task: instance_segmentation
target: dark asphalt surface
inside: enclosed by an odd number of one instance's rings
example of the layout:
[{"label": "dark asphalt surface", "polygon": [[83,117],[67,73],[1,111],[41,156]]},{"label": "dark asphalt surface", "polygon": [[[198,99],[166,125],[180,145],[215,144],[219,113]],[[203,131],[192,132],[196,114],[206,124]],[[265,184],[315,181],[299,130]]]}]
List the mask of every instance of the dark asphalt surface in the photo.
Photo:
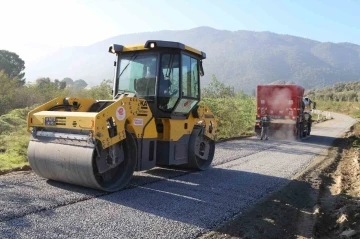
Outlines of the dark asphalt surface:
[{"label": "dark asphalt surface", "polygon": [[215,158],[211,169],[201,172],[196,172],[159,168],[135,174],[128,188],[111,194],[104,192],[42,179],[31,172],[21,172],[0,176],[0,238],[194,238],[208,231],[224,221],[252,206],[259,200],[285,185],[299,172],[305,168],[315,157],[326,152],[333,140],[356,122],[349,117],[333,113],[334,119],[314,126],[312,136],[300,142],[275,140],[261,141],[255,137],[246,139],[229,141],[217,144]]}]

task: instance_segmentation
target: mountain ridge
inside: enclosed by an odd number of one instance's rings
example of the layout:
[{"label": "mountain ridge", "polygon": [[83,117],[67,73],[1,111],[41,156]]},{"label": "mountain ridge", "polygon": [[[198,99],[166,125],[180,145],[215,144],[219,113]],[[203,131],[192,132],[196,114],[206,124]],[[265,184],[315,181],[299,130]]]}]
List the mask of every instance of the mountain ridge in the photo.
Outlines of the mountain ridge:
[{"label": "mountain ridge", "polygon": [[113,79],[113,65],[114,55],[107,53],[108,46],[115,43],[124,45],[141,43],[147,40],[162,40],[177,41],[206,52],[208,58],[204,60],[205,74],[202,85],[209,83],[213,74],[221,81],[226,84],[234,86],[236,90],[252,91],[259,84],[264,84],[279,80],[290,81],[302,85],[306,88],[323,87],[341,81],[353,81],[359,79],[360,71],[360,46],[353,43],[343,42],[339,43],[323,42],[301,37],[264,31],[259,32],[243,30],[232,31],[226,30],[220,30],[210,27],[203,26],[185,30],[170,30],[152,31],[119,35],[99,41],[88,46],[64,48],[47,58],[27,67],[26,72],[26,78],[32,81],[41,76],[61,79],[65,77],[70,77],[74,79],[83,79],[91,85],[96,85],[103,79]]}]

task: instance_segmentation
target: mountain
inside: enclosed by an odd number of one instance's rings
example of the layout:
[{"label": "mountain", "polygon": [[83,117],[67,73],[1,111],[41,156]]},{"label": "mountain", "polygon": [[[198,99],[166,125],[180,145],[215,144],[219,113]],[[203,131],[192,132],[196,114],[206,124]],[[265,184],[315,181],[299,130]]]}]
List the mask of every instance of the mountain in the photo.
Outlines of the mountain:
[{"label": "mountain", "polygon": [[116,36],[86,47],[74,47],[61,49],[49,57],[37,62],[36,64],[28,65],[26,71],[26,78],[31,81],[42,76],[61,79],[65,77],[70,77],[74,79],[83,79],[91,85],[96,85],[103,79],[111,79],[114,71],[113,65],[114,55],[107,52],[108,46],[115,43],[124,45],[142,43],[149,39],[158,40],[178,41],[203,51],[207,53],[207,58],[204,62],[205,75],[202,80],[203,87],[209,82],[212,74],[226,84],[234,86],[236,90],[242,89],[246,92],[251,92],[259,84],[264,84],[276,81],[294,82],[308,88],[320,88],[340,81],[344,82],[358,80],[360,75],[360,46],[348,43],[341,43],[321,42],[289,35],[282,35],[269,32],[237,31],[218,30],[208,27],[200,27],[188,30],[172,31],[169,30],[122,35]]}]

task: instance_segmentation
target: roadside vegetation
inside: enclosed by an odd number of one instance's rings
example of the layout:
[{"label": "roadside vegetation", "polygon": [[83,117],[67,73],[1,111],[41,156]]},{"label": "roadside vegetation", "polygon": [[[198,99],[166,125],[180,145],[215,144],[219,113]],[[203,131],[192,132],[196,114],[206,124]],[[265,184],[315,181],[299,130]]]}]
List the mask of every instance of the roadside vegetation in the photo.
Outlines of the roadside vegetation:
[{"label": "roadside vegetation", "polygon": [[26,152],[28,141],[28,135],[26,131],[26,125],[27,113],[29,112],[29,108],[25,108],[23,109],[18,109],[14,110],[7,114],[0,116],[0,171],[7,170],[14,168],[19,168],[27,165],[27,161]]},{"label": "roadside vegetation", "polygon": [[353,117],[354,118],[360,119],[360,103],[358,102],[341,102],[323,101],[316,101],[317,109],[320,109],[324,111],[330,111],[345,114]]},{"label": "roadside vegetation", "polygon": [[332,86],[328,86],[321,89],[312,89],[307,91],[306,94],[314,100],[332,102],[359,102],[360,100],[360,81],[354,81],[350,82],[340,82],[336,83]]},{"label": "roadside vegetation", "polygon": [[[26,122],[28,112],[35,107],[53,98],[63,96],[69,96],[100,99],[107,99],[111,98],[111,88],[108,83],[110,81],[104,81],[99,85],[90,89],[79,88],[71,86],[63,89],[56,88],[56,83],[50,81],[45,84],[24,85],[20,88],[8,90],[9,94],[14,96],[9,96],[5,92],[1,95],[3,100],[7,96],[10,100],[0,101],[0,104],[5,107],[1,109],[3,112],[0,116],[0,173],[16,168],[21,168],[27,165],[27,148],[29,140],[29,134],[26,130]],[[17,96],[24,100],[11,100],[12,99],[16,99]],[[4,75],[0,76],[0,80],[4,79]],[[16,94],[20,92],[23,94]]]},{"label": "roadside vegetation", "polygon": [[355,118],[360,119],[360,81],[355,81],[351,82],[339,82],[331,86],[325,87],[321,89],[314,89],[308,90],[304,93],[308,96],[314,101],[316,102],[317,109],[321,109],[323,111],[330,111],[345,114],[351,116]]},{"label": "roadside vegetation", "polygon": [[234,92],[231,86],[227,86],[221,82],[213,75],[211,83],[207,87],[202,90],[202,103],[208,106],[217,117],[218,121],[218,126],[217,139],[221,139],[242,136],[253,135],[256,111],[256,103],[253,97],[242,92]]}]

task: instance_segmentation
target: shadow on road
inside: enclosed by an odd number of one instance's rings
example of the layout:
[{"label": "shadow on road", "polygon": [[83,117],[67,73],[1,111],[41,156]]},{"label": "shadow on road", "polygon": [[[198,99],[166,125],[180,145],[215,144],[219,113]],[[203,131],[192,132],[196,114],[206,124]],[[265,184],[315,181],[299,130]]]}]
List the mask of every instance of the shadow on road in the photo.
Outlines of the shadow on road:
[{"label": "shadow on road", "polygon": [[[147,171],[147,175],[135,175],[129,188],[118,192],[100,196],[96,199],[107,203],[111,209],[119,213],[118,217],[130,209],[135,209],[148,214],[170,220],[199,227],[205,229],[210,229],[222,222],[241,212],[266,195],[278,189],[287,183],[287,179],[274,177],[252,173],[224,169],[212,168],[208,171],[196,172],[183,175],[187,171],[181,171],[182,176],[175,176],[169,179],[142,185],[134,185],[133,182],[147,182],[155,177],[171,176],[174,172],[172,169],[158,169]],[[40,210],[38,214],[41,217],[34,220],[29,220],[32,215],[11,220],[0,222],[0,231],[7,236],[13,236],[28,230],[35,230],[33,222],[37,222],[36,228],[48,219],[55,220],[53,216],[61,212],[61,207],[53,209],[49,208]],[[77,193],[84,192],[84,188],[48,180],[47,182],[54,187]],[[96,208],[87,208],[86,201],[82,202],[78,202],[77,205],[84,203],[82,213],[77,215],[78,221],[83,221],[93,214],[97,212]],[[2,200],[15,200],[15,196],[24,203],[31,204],[34,198],[21,198],[21,195],[2,195]],[[140,219],[135,217],[126,219],[129,224],[135,223]],[[65,223],[71,232],[71,227],[77,226]],[[51,217],[46,213],[51,209]],[[46,229],[51,231],[56,229],[51,227]],[[98,210],[101,211],[101,204],[100,202]],[[65,231],[59,235],[67,235]]]}]

